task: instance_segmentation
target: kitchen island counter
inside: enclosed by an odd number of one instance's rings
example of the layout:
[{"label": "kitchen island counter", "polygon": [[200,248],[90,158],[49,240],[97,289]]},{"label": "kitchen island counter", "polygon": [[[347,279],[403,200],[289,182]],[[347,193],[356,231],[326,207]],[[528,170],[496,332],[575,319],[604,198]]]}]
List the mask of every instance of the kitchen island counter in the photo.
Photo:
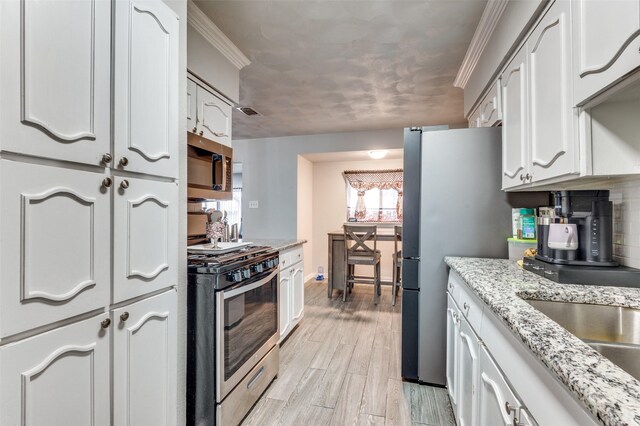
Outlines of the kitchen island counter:
[{"label": "kitchen island counter", "polygon": [[529,299],[596,304],[640,308],[640,289],[560,284],[551,281],[519,268],[515,262],[501,259],[446,257],[445,262],[464,280],[467,285],[491,310],[567,388],[599,421],[606,425],[631,424],[640,424],[640,382],[605,358],[579,339],[527,303],[522,299]]}]

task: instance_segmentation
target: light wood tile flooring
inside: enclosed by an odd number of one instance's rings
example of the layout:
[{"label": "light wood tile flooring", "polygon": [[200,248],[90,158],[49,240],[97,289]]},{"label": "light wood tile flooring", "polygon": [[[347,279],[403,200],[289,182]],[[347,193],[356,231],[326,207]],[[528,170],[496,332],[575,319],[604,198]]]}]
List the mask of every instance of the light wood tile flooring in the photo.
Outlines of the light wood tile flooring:
[{"label": "light wood tile flooring", "polygon": [[341,292],[335,291],[332,300],[326,297],[326,283],[311,281],[305,285],[305,317],[280,348],[280,376],[274,381],[243,422],[244,426],[293,425],[311,426],[316,425],[456,425],[445,389],[418,385],[401,381],[400,370],[401,296],[394,308],[391,303],[391,288],[384,286],[380,305],[373,305],[373,287],[369,285],[357,285],[347,302],[343,302]]}]

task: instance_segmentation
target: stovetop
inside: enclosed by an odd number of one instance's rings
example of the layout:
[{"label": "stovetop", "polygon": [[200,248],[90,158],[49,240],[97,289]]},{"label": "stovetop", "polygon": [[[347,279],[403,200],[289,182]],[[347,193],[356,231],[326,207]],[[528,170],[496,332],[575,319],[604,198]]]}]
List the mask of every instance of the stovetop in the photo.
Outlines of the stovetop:
[{"label": "stovetop", "polygon": [[190,252],[187,248],[188,256],[188,268],[190,273],[224,274],[234,270],[250,268],[258,265],[262,265],[266,263],[269,269],[278,266],[277,251],[270,247],[266,246],[248,246],[232,252],[221,254],[211,254],[199,252]]}]

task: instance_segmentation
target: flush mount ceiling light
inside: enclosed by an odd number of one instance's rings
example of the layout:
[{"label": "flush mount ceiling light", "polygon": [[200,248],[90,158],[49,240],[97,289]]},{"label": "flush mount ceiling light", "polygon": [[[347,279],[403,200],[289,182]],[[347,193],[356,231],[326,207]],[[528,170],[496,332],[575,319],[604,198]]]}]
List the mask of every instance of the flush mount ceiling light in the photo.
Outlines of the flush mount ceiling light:
[{"label": "flush mount ceiling light", "polygon": [[386,150],[371,150],[373,151],[369,151],[368,154],[372,159],[381,159],[385,157],[387,155],[388,151]]}]

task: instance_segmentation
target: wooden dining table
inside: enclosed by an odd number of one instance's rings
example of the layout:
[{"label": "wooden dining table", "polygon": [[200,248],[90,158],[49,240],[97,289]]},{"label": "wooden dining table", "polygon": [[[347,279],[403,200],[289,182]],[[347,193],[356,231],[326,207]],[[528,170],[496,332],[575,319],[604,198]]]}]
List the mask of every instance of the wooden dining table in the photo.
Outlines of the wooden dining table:
[{"label": "wooden dining table", "polygon": [[[328,285],[328,297],[331,298],[334,289],[345,291],[345,283],[344,246],[344,231],[341,229],[328,233],[328,269],[327,273]],[[378,226],[377,231],[377,241],[395,241],[395,235],[394,226]],[[393,285],[392,281],[381,281],[381,285]],[[373,239],[373,236],[368,239]]]}]

